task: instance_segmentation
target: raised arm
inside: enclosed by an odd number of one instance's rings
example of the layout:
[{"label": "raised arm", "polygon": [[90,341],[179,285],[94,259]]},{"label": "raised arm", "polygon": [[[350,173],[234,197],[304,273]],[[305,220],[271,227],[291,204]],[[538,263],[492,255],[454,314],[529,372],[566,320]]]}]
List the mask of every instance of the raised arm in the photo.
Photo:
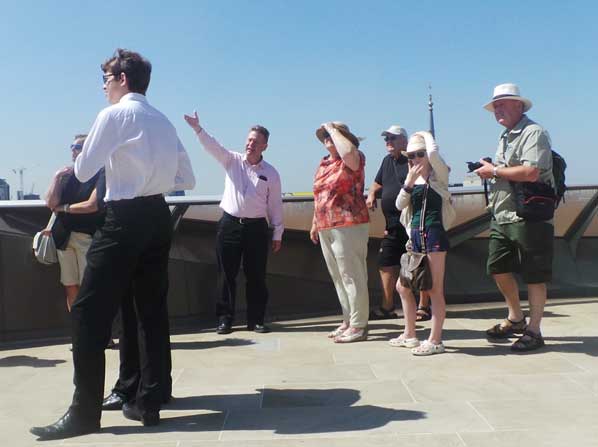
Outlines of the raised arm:
[{"label": "raised arm", "polygon": [[359,170],[361,160],[357,149],[350,140],[349,140],[337,129],[333,126],[331,122],[329,122],[322,125],[331,137],[333,142],[340,157],[343,160],[344,164],[354,171]]},{"label": "raised arm", "polygon": [[449,173],[449,169],[447,165],[439,154],[438,146],[432,134],[427,131],[420,131],[415,133],[422,136],[425,140],[426,150],[430,164],[432,167],[437,179],[442,182],[448,184]]},{"label": "raised arm", "polygon": [[211,155],[226,169],[233,157],[233,153],[225,148],[214,138],[206,132],[200,124],[198,116],[196,111],[194,111],[193,116],[184,114],[184,118],[187,123],[195,132],[201,144],[207,152]]}]

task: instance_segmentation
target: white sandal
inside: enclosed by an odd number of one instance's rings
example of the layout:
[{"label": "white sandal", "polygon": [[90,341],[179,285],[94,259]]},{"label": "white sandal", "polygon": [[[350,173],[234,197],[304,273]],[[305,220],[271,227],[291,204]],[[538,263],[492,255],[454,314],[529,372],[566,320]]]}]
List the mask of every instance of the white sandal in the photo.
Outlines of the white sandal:
[{"label": "white sandal", "polygon": [[394,347],[399,347],[414,348],[419,346],[420,344],[419,340],[416,337],[412,338],[405,338],[404,333],[399,336],[388,341],[389,344]]},{"label": "white sandal", "polygon": [[367,339],[368,331],[368,327],[358,329],[357,331],[350,331],[351,328],[347,329],[343,334],[339,336],[334,338],[334,343],[350,343],[354,342],[363,341]]},{"label": "white sandal", "polygon": [[343,323],[337,328],[329,333],[328,333],[327,337],[330,338],[335,338],[341,336],[344,332],[348,330],[350,326]]},{"label": "white sandal", "polygon": [[445,352],[445,347],[443,343],[435,344],[429,341],[430,340],[425,340],[420,346],[415,348],[411,350],[412,354],[416,356],[427,356],[431,355],[438,354]]}]

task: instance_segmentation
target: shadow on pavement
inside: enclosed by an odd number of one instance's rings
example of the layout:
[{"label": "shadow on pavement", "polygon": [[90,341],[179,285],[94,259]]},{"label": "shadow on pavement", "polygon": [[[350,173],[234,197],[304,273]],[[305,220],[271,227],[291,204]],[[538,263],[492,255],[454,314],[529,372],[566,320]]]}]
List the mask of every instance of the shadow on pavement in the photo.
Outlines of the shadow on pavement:
[{"label": "shadow on pavement", "polygon": [[35,368],[54,367],[59,364],[66,363],[66,360],[58,359],[41,359],[37,357],[22,355],[18,356],[13,356],[2,358],[0,360],[0,367],[11,367],[26,366]]},{"label": "shadow on pavement", "polygon": [[[257,390],[256,394],[234,395],[192,396],[177,398],[168,410],[215,410],[216,413],[166,417],[170,414],[163,414],[160,425],[153,428],[122,426],[104,428],[102,432],[120,435],[135,433],[210,431],[266,431],[278,434],[301,434],[328,433],[367,430],[382,427],[393,421],[405,421],[421,419],[426,417],[425,411],[401,410],[372,405],[350,406],[359,400],[360,391],[351,389],[266,389]],[[259,398],[262,392],[262,409],[256,408],[251,411],[246,408],[234,407],[240,401]],[[232,409],[225,414],[225,408]]]}]

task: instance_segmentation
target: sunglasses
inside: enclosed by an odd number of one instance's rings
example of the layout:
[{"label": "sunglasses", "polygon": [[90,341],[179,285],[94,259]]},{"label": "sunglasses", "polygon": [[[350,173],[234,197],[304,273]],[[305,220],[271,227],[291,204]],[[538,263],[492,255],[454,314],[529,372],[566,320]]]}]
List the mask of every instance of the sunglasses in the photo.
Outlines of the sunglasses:
[{"label": "sunglasses", "polygon": [[102,75],[102,79],[104,85],[105,84],[110,80],[110,77],[117,77],[118,75],[114,73],[107,73],[109,74]]},{"label": "sunglasses", "polygon": [[325,139],[331,138],[329,133],[328,132],[324,132],[322,135],[322,140],[327,140]]},{"label": "sunglasses", "polygon": [[399,137],[395,135],[391,136],[385,136],[384,139],[385,142],[392,142],[396,140]]},{"label": "sunglasses", "polygon": [[423,158],[427,155],[426,151],[422,150],[417,152],[405,154],[409,160],[412,160],[416,158],[416,156],[419,158]]},{"label": "sunglasses", "polygon": [[80,151],[83,149],[83,145],[81,144],[71,144],[70,147],[71,150],[75,150]]}]

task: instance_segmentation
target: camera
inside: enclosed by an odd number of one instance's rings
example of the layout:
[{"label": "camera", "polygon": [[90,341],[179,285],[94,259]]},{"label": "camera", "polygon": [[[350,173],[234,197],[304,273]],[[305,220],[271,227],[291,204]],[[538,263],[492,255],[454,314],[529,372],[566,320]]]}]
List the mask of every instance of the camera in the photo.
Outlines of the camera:
[{"label": "camera", "polygon": [[[469,174],[470,173],[482,167],[483,166],[481,162],[473,162],[469,161],[471,162],[466,162],[467,164]],[[492,159],[489,157],[484,157],[483,160],[489,163],[492,163]]]}]

